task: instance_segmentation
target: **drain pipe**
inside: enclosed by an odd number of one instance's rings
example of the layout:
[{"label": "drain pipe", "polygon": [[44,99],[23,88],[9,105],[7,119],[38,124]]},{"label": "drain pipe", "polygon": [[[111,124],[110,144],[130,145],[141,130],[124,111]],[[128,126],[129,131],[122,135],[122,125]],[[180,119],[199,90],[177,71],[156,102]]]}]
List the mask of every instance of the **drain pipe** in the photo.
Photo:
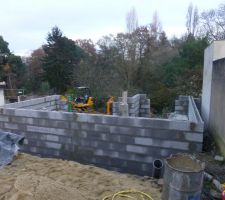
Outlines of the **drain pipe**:
[{"label": "drain pipe", "polygon": [[156,179],[158,179],[162,177],[163,167],[163,161],[160,159],[155,159],[153,162],[153,166],[152,177]]}]

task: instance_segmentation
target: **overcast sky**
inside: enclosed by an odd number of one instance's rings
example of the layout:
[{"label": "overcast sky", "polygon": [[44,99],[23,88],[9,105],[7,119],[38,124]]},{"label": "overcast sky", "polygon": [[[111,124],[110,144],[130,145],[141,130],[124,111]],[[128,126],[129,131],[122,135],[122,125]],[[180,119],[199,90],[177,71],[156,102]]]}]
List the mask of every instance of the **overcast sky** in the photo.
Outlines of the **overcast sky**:
[{"label": "overcast sky", "polygon": [[[26,55],[46,42],[46,36],[53,26],[57,25],[68,38],[74,39],[86,39],[91,38],[95,42],[103,36],[110,33],[114,34],[126,31],[126,13],[133,7],[135,6],[138,16],[139,25],[144,25],[150,23],[154,12],[157,11],[163,27],[169,37],[174,35],[179,36],[185,31],[185,25],[187,9],[190,2],[190,0],[63,0],[0,0],[0,5],[1,9],[0,14],[0,33],[9,44],[10,50],[16,54],[21,55]],[[192,3],[197,6],[200,12],[212,8],[217,8],[220,3],[225,3],[221,0],[196,0]]]}]

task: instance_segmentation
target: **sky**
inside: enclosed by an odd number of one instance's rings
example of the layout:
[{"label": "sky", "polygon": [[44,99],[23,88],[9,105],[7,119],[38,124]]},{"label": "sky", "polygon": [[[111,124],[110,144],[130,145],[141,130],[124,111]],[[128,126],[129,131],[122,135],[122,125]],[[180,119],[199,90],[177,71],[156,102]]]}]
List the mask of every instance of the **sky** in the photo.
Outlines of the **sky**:
[{"label": "sky", "polygon": [[[178,37],[182,35],[186,30],[185,26],[187,9],[192,0],[0,0],[1,9],[0,14],[0,34],[9,44],[9,48],[14,54],[22,56],[27,56],[34,50],[46,43],[46,38],[52,27],[58,26],[66,37],[74,40],[79,39],[91,39],[95,42],[104,35],[113,34],[126,31],[126,15],[131,8],[135,7],[138,17],[139,25],[145,25],[151,23],[152,17],[156,10],[163,28],[169,38],[175,35]],[[217,8],[219,4],[224,3],[224,0],[193,0],[193,5],[198,7],[199,12],[213,8]]]}]

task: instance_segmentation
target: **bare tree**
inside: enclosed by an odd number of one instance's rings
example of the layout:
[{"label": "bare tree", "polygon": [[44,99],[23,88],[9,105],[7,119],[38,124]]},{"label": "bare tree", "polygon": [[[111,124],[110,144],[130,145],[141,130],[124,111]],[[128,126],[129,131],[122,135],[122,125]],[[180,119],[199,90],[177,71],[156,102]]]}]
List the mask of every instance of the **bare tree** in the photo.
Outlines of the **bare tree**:
[{"label": "bare tree", "polygon": [[196,35],[197,31],[197,28],[199,20],[198,8],[196,7],[194,8],[192,3],[190,3],[188,9],[187,15],[186,16],[186,20],[187,34],[190,35],[188,34]]},{"label": "bare tree", "polygon": [[157,11],[155,11],[152,18],[152,23],[150,24],[150,28],[151,36],[156,38],[156,40],[161,33],[162,31],[162,26],[160,21],[158,15]]},{"label": "bare tree", "polygon": [[131,32],[135,31],[138,26],[138,17],[136,11],[136,10],[133,6],[133,9],[132,7],[128,13],[127,13],[126,17],[126,21],[127,31],[129,33],[133,33]]},{"label": "bare tree", "polygon": [[207,34],[209,38],[209,40],[218,40],[225,39],[225,4],[221,4],[218,9],[213,9],[203,12],[201,15],[200,21],[201,25],[201,31],[204,33],[202,34]]}]

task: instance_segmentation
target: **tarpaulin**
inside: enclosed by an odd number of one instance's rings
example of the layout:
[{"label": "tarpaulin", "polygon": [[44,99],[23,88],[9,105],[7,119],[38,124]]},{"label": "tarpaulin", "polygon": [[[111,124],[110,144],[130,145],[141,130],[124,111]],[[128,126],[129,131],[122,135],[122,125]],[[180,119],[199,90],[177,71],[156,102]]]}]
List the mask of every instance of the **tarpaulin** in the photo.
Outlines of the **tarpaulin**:
[{"label": "tarpaulin", "polygon": [[3,166],[8,164],[12,162],[14,155],[16,155],[18,151],[19,147],[19,145],[22,145],[23,143],[24,137],[13,133],[0,131],[0,166]]}]

